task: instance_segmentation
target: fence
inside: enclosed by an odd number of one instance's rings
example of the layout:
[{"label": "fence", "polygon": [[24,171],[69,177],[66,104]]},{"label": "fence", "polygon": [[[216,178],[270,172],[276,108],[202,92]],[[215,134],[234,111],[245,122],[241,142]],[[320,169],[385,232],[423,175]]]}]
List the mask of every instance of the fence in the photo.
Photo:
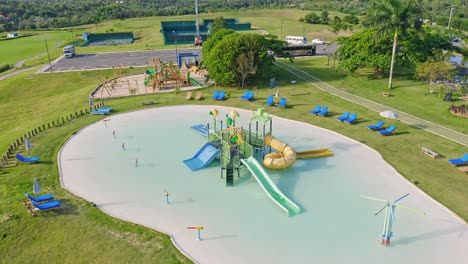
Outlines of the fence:
[{"label": "fence", "polygon": [[[193,44],[196,33],[196,21],[161,21],[161,32],[163,36],[163,40],[165,45],[183,44]],[[239,23],[239,20],[236,18],[231,18],[229,19],[224,19],[228,28],[238,31],[247,30],[251,30],[251,23]],[[215,19],[204,19],[199,26],[199,33],[201,38],[206,41],[210,28]]]},{"label": "fence", "polygon": [[43,132],[48,129],[62,125],[69,121],[90,113],[93,108],[97,109],[104,106],[104,102],[99,102],[94,105],[94,107],[90,107],[83,110],[76,111],[67,115],[47,123],[39,126],[29,131],[22,136],[17,139],[11,144],[9,146],[5,153],[4,153],[0,159],[1,164],[3,168],[9,165],[9,160],[11,155],[16,153],[16,152],[21,145],[25,143],[26,139],[28,139],[36,135],[41,132]]}]

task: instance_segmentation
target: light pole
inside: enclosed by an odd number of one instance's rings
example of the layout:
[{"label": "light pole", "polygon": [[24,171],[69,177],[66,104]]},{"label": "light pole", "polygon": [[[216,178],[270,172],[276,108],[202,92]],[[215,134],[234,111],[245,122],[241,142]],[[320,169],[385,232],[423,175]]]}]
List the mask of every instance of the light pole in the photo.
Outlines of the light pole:
[{"label": "light pole", "polygon": [[450,29],[450,25],[453,12],[453,7],[451,7],[450,12],[450,14],[448,24],[447,29]]},{"label": "light pole", "polygon": [[49,64],[49,68],[52,75],[53,72],[52,65],[51,63],[49,51],[47,41],[47,39],[44,39],[45,43],[45,45],[47,53]]},{"label": "light pole", "polygon": [[173,29],[173,34],[175,43],[176,57],[176,61],[178,66],[180,67],[180,66],[178,62],[178,55],[177,44],[177,40],[175,31]]}]

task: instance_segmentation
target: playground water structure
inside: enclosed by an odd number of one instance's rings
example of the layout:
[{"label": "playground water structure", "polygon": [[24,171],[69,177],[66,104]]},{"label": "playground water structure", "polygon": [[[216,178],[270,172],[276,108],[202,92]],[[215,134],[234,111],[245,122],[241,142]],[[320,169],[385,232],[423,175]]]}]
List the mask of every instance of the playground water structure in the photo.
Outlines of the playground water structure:
[{"label": "playground water structure", "polygon": [[[237,178],[234,187],[225,187],[225,179],[219,178],[219,160],[207,167],[193,172],[181,161],[194,155],[208,140],[189,126],[211,122],[210,106],[178,106],[152,109],[110,116],[106,128],[102,121],[82,129],[65,144],[59,155],[59,159],[62,185],[73,193],[95,204],[108,214],[170,234],[175,244],[193,259],[201,263],[373,263],[464,263],[468,256],[465,250],[468,246],[467,227],[465,223],[405,180],[374,151],[362,144],[335,133],[307,124],[274,117],[273,135],[299,152],[303,150],[330,148],[336,156],[326,159],[298,160],[287,170],[264,169],[271,180],[286,197],[302,208],[302,212],[292,217],[285,217],[283,211],[270,200],[257,182],[251,180],[251,173],[247,168],[241,169],[241,177]],[[379,245],[382,217],[371,215],[382,206],[362,200],[361,194],[393,200],[402,193],[412,194],[401,203],[427,212],[426,216],[398,210],[393,228],[394,236],[389,247]],[[236,109],[240,114],[236,124],[246,128],[253,112]],[[201,241],[197,241],[195,234],[186,229],[191,226],[203,226]],[[221,116],[234,109],[218,106]],[[165,203],[165,190],[170,193],[170,204]],[[140,165],[135,169],[134,161],[137,157]],[[123,142],[127,145],[124,152],[120,147]],[[116,130],[116,140],[111,134]]]}]

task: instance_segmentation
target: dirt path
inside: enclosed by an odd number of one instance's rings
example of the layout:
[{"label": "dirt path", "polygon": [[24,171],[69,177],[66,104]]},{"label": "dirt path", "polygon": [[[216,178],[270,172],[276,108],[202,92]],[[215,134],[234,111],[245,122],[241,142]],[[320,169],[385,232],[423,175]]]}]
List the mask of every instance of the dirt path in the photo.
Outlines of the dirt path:
[{"label": "dirt path", "polygon": [[38,69],[45,66],[46,65],[39,65],[37,66],[32,67],[28,68],[25,68],[20,70],[16,70],[6,74],[2,75],[0,75],[0,81],[6,79],[10,77],[24,72],[33,69]]}]

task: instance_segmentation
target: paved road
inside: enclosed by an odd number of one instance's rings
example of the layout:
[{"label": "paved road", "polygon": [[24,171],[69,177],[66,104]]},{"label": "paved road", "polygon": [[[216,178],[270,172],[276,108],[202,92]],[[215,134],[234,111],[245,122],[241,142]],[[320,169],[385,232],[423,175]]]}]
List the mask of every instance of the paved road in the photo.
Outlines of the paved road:
[{"label": "paved road", "polygon": [[[53,64],[52,69],[54,72],[75,71],[98,69],[108,69],[113,67],[111,66],[120,66],[121,64],[125,67],[143,67],[149,64],[152,59],[157,57],[163,62],[167,62],[171,61],[176,62],[176,50],[164,50],[142,51],[121,52],[82,54],[78,54],[72,58],[63,58]],[[193,52],[199,54],[198,61],[201,61],[201,48],[191,48],[185,49],[178,49],[177,53],[191,53]],[[46,72],[51,71],[48,68]]]},{"label": "paved road", "polygon": [[311,85],[329,93],[378,112],[389,110],[395,111],[399,113],[399,120],[414,126],[448,139],[468,147],[468,135],[440,125],[431,122],[386,106],[347,92],[339,89],[302,70],[284,62],[277,60],[277,65],[287,71],[308,83]]}]

